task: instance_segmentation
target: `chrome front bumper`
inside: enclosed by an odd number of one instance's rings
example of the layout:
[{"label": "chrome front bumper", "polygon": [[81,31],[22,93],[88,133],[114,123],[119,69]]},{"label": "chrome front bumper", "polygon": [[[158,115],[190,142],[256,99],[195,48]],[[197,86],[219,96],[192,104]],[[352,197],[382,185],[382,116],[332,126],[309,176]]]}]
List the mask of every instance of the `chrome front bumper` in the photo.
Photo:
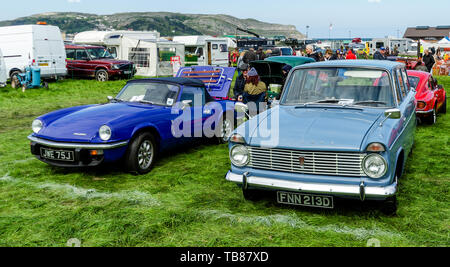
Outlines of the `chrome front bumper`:
[{"label": "chrome front bumper", "polygon": [[57,148],[74,149],[83,149],[104,150],[113,149],[125,146],[128,144],[128,141],[114,143],[106,144],[98,144],[78,143],[56,142],[34,137],[31,135],[27,137],[30,141],[47,147]]},{"label": "chrome front bumper", "polygon": [[384,199],[396,195],[397,191],[397,180],[391,185],[384,187],[380,187],[366,186],[363,181],[360,185],[343,185],[319,183],[308,183],[260,177],[248,175],[236,174],[229,171],[226,176],[226,180],[239,184],[242,184],[243,188],[252,187],[275,190],[283,190],[307,193],[320,194],[347,197],[358,197],[363,201],[367,198]]},{"label": "chrome front bumper", "polygon": [[432,114],[433,112],[433,110],[429,110],[431,111],[416,111],[416,114]]}]

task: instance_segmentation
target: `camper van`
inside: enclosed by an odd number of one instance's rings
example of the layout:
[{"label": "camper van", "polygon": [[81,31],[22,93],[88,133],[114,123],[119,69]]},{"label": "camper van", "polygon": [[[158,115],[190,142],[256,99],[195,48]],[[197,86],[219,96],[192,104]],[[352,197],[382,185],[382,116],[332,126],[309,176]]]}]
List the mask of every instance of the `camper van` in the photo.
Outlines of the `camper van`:
[{"label": "camper van", "polygon": [[7,78],[7,74],[5,65],[3,55],[1,49],[0,50],[0,87],[4,87],[6,86]]},{"label": "camper van", "polygon": [[370,53],[372,55],[380,48],[382,47],[389,48],[390,51],[393,52],[396,45],[400,54],[409,54],[412,50],[414,53],[414,41],[410,39],[404,38],[377,38],[372,40],[373,41],[369,43]]},{"label": "camper van", "polygon": [[186,65],[215,66],[228,67],[229,61],[228,39],[224,38],[217,38],[209,36],[175,36],[172,41],[176,42],[181,43],[185,45],[186,60]]},{"label": "camper van", "polygon": [[160,34],[155,31],[90,31],[77,34],[74,38],[73,43],[77,44],[92,45],[99,45],[105,47],[115,59],[132,61],[136,69],[136,75],[141,76],[169,76],[173,75],[174,71],[172,64],[172,59],[179,58],[180,65],[184,67],[184,46],[183,44],[170,41],[160,38]]},{"label": "camper van", "polygon": [[55,26],[43,25],[25,25],[23,26],[16,26],[0,27],[0,48],[3,53],[7,74],[10,77],[19,72],[23,72],[27,66],[35,66],[41,68],[41,77],[46,78],[57,78],[67,75],[66,60],[66,56],[63,39],[59,28]]}]

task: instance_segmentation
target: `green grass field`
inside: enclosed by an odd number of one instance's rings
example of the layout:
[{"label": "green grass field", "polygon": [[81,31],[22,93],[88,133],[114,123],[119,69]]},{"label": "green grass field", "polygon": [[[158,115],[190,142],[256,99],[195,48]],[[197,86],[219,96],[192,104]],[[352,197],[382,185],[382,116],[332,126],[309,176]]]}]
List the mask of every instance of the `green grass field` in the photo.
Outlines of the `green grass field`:
[{"label": "green grass field", "polygon": [[[106,96],[116,94],[126,82],[122,81],[103,83],[80,80],[68,80],[50,84],[50,89],[29,90],[24,94],[9,87],[0,89],[0,246],[66,246],[66,242],[73,237],[81,240],[83,246],[255,246],[366,246],[368,240],[374,238],[380,240],[382,246],[450,246],[450,211],[449,207],[450,169],[448,162],[450,151],[450,115],[439,116],[436,126],[420,125],[417,131],[415,150],[409,159],[405,175],[400,182],[399,206],[398,217],[387,217],[372,205],[362,205],[358,202],[345,202],[334,210],[309,209],[280,206],[270,199],[255,203],[244,201],[240,188],[224,180],[224,176],[230,167],[227,145],[202,144],[184,148],[167,154],[160,159],[151,173],[143,176],[135,176],[122,171],[119,166],[106,166],[102,168],[82,170],[71,170],[52,167],[40,162],[30,154],[27,136],[31,133],[30,124],[35,117],[53,110],[76,105],[106,102]],[[446,88],[450,88],[449,76],[440,79]]]}]

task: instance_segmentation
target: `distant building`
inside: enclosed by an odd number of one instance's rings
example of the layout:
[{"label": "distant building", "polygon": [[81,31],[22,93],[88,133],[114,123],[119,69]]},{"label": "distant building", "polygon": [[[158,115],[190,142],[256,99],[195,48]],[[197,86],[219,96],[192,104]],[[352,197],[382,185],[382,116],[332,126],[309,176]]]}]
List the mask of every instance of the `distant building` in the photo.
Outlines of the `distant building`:
[{"label": "distant building", "polygon": [[411,27],[407,29],[404,35],[404,38],[408,38],[416,40],[422,39],[435,40],[440,40],[446,37],[450,36],[450,25],[446,26],[439,26],[435,27],[423,26]]}]

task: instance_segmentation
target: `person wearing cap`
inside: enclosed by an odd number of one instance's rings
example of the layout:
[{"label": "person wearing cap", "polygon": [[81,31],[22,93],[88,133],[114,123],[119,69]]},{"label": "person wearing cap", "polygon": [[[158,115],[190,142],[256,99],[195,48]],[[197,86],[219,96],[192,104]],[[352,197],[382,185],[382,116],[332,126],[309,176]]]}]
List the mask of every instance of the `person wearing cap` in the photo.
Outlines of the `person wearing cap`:
[{"label": "person wearing cap", "polygon": [[386,58],[385,53],[386,49],[383,47],[381,47],[378,51],[374,53],[373,59],[376,60],[387,60],[387,56]]},{"label": "person wearing cap", "polygon": [[260,111],[260,103],[264,102],[265,100],[267,88],[266,84],[260,80],[260,78],[255,68],[252,68],[248,71],[247,76],[246,82],[245,84],[243,98],[243,102],[246,104],[250,102],[254,102],[256,104],[257,112],[258,114]]},{"label": "person wearing cap", "polygon": [[248,72],[248,64],[247,64],[244,63],[239,66],[239,71],[240,73],[235,82],[234,88],[233,91],[235,99],[242,102],[243,100],[244,89],[246,84],[246,80]]}]

